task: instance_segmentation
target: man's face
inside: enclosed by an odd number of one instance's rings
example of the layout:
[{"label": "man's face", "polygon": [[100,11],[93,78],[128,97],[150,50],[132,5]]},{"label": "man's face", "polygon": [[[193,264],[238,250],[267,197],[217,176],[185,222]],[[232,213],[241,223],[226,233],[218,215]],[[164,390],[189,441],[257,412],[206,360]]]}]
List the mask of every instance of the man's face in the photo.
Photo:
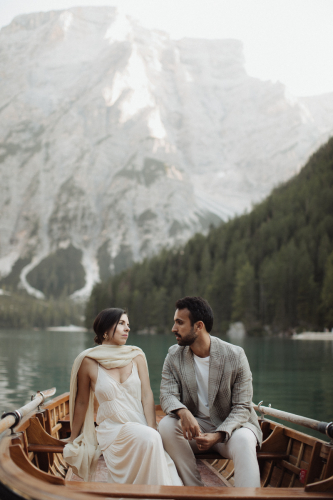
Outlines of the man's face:
[{"label": "man's face", "polygon": [[175,334],[178,345],[183,346],[191,346],[198,337],[198,336],[195,332],[194,326],[191,325],[189,314],[190,314],[188,309],[180,309],[182,310],[177,309],[174,316],[174,323],[172,331]]}]

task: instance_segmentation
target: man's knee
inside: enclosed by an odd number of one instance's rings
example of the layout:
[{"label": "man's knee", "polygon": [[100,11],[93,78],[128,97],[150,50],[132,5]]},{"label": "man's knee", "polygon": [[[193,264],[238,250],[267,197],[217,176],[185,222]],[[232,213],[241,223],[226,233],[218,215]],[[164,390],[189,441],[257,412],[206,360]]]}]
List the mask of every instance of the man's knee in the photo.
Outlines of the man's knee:
[{"label": "man's knee", "polygon": [[167,415],[160,421],[158,425],[158,429],[162,437],[163,438],[167,438],[171,435],[177,432],[179,424],[179,422],[176,418],[169,415]]},{"label": "man's knee", "polygon": [[246,453],[255,454],[256,452],[256,447],[257,441],[255,436],[253,432],[247,428],[243,427],[236,430],[232,435],[229,441],[229,445],[232,451],[235,453],[241,452],[243,454],[248,454]]}]

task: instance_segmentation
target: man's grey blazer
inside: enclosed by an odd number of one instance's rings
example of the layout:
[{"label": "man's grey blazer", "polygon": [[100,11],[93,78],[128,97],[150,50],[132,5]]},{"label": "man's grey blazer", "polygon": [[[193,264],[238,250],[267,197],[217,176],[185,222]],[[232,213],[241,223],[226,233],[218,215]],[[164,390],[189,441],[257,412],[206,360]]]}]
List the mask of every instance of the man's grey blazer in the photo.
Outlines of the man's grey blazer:
[{"label": "man's grey blazer", "polygon": [[[222,431],[226,433],[226,438],[224,442],[228,441],[233,431],[241,427],[246,427],[252,430],[261,446],[262,436],[257,416],[252,406],[253,389],[252,384],[252,376],[247,358],[242,348],[223,341],[218,338],[211,336],[209,371],[209,390],[208,397],[211,422],[216,426],[216,431]],[[196,379],[193,354],[189,346],[184,347],[173,345],[169,350],[163,366],[160,399],[163,411],[167,414],[181,408],[187,408],[195,417],[198,410],[197,384]]]}]

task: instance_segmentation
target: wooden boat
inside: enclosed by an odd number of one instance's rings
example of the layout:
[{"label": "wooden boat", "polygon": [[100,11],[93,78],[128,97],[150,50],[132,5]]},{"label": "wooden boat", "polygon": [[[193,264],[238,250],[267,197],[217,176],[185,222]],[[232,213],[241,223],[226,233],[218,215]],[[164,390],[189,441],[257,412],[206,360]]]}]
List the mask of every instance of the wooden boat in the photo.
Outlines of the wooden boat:
[{"label": "wooden boat", "polygon": [[[62,452],[65,443],[59,439],[67,437],[69,430],[69,392],[57,397],[40,407],[46,397],[55,394],[55,389],[36,394],[32,402],[13,413],[5,414],[0,422],[0,499],[5,500],[33,499],[38,500],[57,500],[66,499],[79,500],[108,498],[183,499],[308,499],[333,498],[333,440],[329,443],[264,418],[264,414],[281,413],[290,421],[302,420],[303,424],[323,431],[333,437],[333,424],[322,423],[264,407],[260,404],[254,408],[261,413],[260,422],[264,437],[262,448],[257,452],[261,475],[261,488],[237,488],[233,486],[234,467],[232,462],[216,454],[208,453],[197,455],[197,462],[206,487],[131,485],[106,483],[104,458],[99,459],[98,472],[94,482],[84,482],[77,477],[63,459]],[[164,414],[158,405],[157,416],[159,421]]]}]

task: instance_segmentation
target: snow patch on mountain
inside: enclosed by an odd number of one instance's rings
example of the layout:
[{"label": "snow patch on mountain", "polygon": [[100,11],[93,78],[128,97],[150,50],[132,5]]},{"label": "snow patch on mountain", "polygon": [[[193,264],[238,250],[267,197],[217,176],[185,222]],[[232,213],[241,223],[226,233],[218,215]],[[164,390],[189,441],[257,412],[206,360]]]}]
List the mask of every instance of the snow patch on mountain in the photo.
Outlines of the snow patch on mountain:
[{"label": "snow patch on mountain", "polygon": [[[82,299],[88,296],[95,282],[167,247],[181,245],[196,232],[206,232],[210,225],[242,213],[269,194],[272,188],[298,172],[309,156],[333,133],[333,94],[304,98],[293,97],[282,84],[261,81],[246,75],[242,45],[238,40],[171,40],[166,33],[144,29],[129,17],[110,7],[77,7],[65,10],[19,16],[0,32],[0,168],[2,181],[0,187],[0,280],[19,280],[19,285],[35,296],[42,297],[47,287],[41,282],[39,291],[29,284],[29,273],[42,267],[46,258],[53,263],[50,272],[56,279],[63,248],[79,249],[85,274],[85,285],[79,287],[71,296]],[[58,282],[59,294],[69,284]]]}]

